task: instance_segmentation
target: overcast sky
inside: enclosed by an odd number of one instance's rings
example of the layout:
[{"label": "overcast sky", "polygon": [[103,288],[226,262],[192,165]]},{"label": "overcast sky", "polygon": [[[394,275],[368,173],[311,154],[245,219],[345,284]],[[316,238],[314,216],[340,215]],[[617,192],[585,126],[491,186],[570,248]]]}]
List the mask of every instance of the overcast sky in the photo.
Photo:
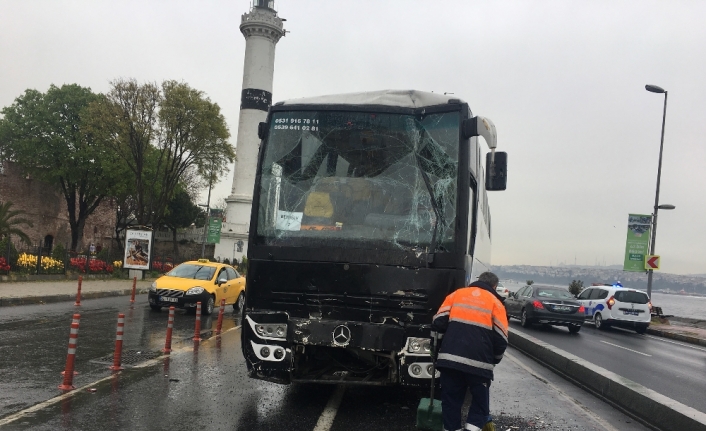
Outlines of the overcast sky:
[{"label": "overcast sky", "polygon": [[[492,118],[498,130],[498,149],[509,153],[508,190],[489,195],[493,221],[493,264],[623,264],[628,213],[651,214],[654,203],[664,95],[645,92],[645,84],[656,84],[669,91],[660,203],[677,205],[674,211],[660,211],[656,249],[661,256],[663,272],[706,274],[706,1],[569,1],[360,1],[277,0],[275,5],[289,32],[277,45],[273,101],[324,94],[385,89],[411,89],[453,93],[469,103],[474,113]],[[51,84],[75,83],[105,93],[114,78],[134,78],[141,82],[177,79],[203,91],[221,107],[236,141],[245,41],[239,30],[241,15],[249,9],[249,0],[177,1],[42,1],[0,0],[0,108],[9,105],[29,87],[45,92]],[[215,187],[212,200],[219,201],[231,192],[232,172]]]}]

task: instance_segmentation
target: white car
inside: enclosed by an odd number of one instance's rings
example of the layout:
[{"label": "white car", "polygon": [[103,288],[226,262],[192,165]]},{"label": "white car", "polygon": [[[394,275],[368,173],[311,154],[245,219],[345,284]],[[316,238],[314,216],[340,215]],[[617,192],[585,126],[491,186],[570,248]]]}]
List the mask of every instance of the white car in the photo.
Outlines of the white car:
[{"label": "white car", "polygon": [[639,290],[623,287],[618,283],[611,285],[590,286],[577,296],[578,301],[584,306],[588,321],[590,318],[598,329],[604,329],[609,326],[616,326],[630,328],[641,334],[645,332],[650,323],[652,305],[646,293]]},{"label": "white car", "polygon": [[496,288],[496,292],[501,296],[505,298],[508,298],[509,294],[509,290],[505,287],[504,286],[502,282],[498,282],[498,284]]}]

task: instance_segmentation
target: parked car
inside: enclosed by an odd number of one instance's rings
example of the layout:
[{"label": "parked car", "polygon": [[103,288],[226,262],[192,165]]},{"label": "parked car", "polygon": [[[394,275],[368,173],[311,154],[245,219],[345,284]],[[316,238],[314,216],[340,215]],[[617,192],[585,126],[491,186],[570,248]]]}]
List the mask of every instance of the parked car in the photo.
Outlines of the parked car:
[{"label": "parked car", "polygon": [[586,289],[577,296],[578,301],[585,307],[587,317],[592,320],[597,329],[604,329],[612,325],[633,329],[640,334],[644,333],[649,326],[651,319],[651,313],[652,305],[646,293],[637,289],[626,288],[619,284],[614,285],[592,286]]},{"label": "parked car", "polygon": [[196,261],[190,261],[182,263],[163,276],[159,278],[152,284],[148,294],[149,305],[154,310],[159,310],[163,307],[174,306],[178,308],[194,309],[199,301],[201,302],[203,315],[210,315],[223,298],[227,305],[232,305],[235,311],[242,311],[245,298],[245,277],[241,276],[232,266],[223,263],[211,262],[207,259],[200,259]]},{"label": "parked car", "polygon": [[510,291],[504,286],[502,282],[498,282],[498,284],[496,288],[496,292],[501,296],[505,298],[508,298]]},{"label": "parked car", "polygon": [[505,303],[508,319],[512,317],[520,320],[523,327],[529,327],[536,323],[546,324],[554,326],[567,326],[570,333],[576,333],[580,331],[586,317],[585,309],[568,290],[558,287],[532,285],[521,288],[518,292],[511,292]]}]

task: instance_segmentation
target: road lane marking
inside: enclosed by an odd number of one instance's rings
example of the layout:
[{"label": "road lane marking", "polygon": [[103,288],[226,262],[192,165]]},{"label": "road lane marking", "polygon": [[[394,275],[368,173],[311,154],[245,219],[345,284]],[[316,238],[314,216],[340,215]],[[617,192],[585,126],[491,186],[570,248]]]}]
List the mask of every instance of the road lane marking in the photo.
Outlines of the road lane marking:
[{"label": "road lane marking", "polygon": [[[50,399],[34,405],[30,407],[0,419],[0,426],[6,425],[15,421],[29,414],[34,413],[58,403],[101,383],[110,380],[127,371],[123,370],[114,373],[109,376],[100,379]],[[157,364],[167,358],[173,357],[177,354],[192,350],[194,348],[182,347],[172,351],[170,355],[163,355],[151,360],[139,364],[131,368],[143,368]],[[220,336],[228,332],[239,329],[243,326],[239,325],[221,332]],[[200,342],[206,344],[211,340],[219,337],[215,336]]]},{"label": "road lane marking", "polygon": [[540,376],[527,366],[521,362],[511,354],[506,351],[504,357],[509,359],[521,368],[526,371],[539,380],[547,385],[565,399],[570,402],[571,405],[578,406],[580,412],[587,416],[588,419],[601,426],[607,431],[620,431],[611,425],[580,402],[566,393],[556,386],[549,382],[544,378]]},{"label": "road lane marking", "polygon": [[673,341],[662,338],[664,337],[659,337],[648,335],[643,335],[647,338],[648,338],[673,344],[701,351],[706,352],[706,349],[699,347],[691,345]]},{"label": "road lane marking", "polygon": [[329,400],[324,410],[318,420],[316,425],[312,431],[329,431],[332,426],[343,396],[345,391],[345,386],[339,385]]},{"label": "road lane marking", "polygon": [[653,356],[652,355],[641,352],[628,348],[615,344],[611,343],[606,341],[600,340],[600,342],[606,344],[623,349],[629,351],[639,354],[649,357]]}]

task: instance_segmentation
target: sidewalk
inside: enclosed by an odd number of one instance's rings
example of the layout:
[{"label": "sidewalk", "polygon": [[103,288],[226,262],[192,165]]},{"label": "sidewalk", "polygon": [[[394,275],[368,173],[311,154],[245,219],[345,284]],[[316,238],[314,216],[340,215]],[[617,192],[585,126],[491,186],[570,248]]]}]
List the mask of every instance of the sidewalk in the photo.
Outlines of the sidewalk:
[{"label": "sidewalk", "polygon": [[[77,280],[59,280],[55,281],[0,282],[0,306],[10,306],[59,302],[68,301],[75,301],[76,297],[78,284]],[[101,280],[89,279],[82,282],[81,296],[82,300],[114,296],[123,296],[131,294],[133,281],[126,279],[115,279]],[[136,283],[136,294],[146,293],[153,280],[143,280]]]},{"label": "sidewalk", "polygon": [[672,317],[673,318],[660,319],[660,322],[653,321],[647,330],[648,334],[676,340],[697,345],[706,346],[706,326],[705,322],[686,318]]}]

